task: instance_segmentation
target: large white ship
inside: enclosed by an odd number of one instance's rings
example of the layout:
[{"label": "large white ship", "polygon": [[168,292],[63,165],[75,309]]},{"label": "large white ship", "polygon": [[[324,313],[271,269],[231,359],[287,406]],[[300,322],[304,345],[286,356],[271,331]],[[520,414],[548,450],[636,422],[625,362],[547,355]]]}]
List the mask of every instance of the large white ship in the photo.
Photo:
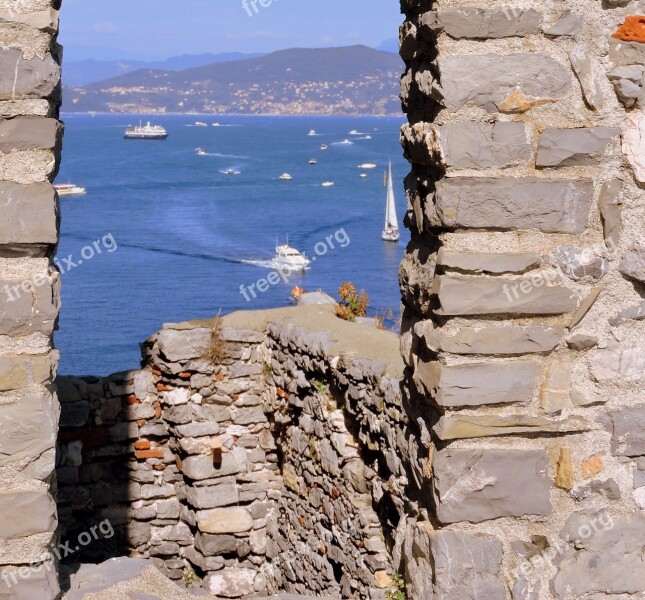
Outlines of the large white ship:
[{"label": "large white ship", "polygon": [[165,128],[159,125],[152,125],[151,122],[147,122],[144,126],[141,123],[137,126],[131,126],[127,128],[123,139],[152,140],[164,140],[169,136]]}]

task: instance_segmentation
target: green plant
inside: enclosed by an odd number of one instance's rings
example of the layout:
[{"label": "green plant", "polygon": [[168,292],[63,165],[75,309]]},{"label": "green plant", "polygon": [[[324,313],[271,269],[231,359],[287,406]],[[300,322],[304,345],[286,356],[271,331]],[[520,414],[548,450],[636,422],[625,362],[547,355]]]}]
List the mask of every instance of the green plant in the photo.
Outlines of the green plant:
[{"label": "green plant", "polygon": [[220,365],[224,358],[225,358],[227,346],[226,341],[222,339],[223,320],[221,317],[221,308],[216,317],[214,318],[211,329],[211,340],[205,357],[212,365]]},{"label": "green plant", "polygon": [[271,364],[269,363],[264,363],[263,366],[263,373],[266,379],[267,378],[271,378],[273,375],[273,368]]},{"label": "green plant", "polygon": [[408,600],[405,591],[405,582],[402,576],[397,573],[391,576],[391,586],[390,590],[386,591],[385,596],[386,600]]},{"label": "green plant", "polygon": [[321,380],[314,380],[313,382],[313,386],[315,390],[319,395],[323,395],[327,394],[328,390],[326,384]]},{"label": "green plant", "polygon": [[183,583],[186,587],[190,587],[191,585],[200,583],[202,580],[192,568],[188,566],[184,570],[182,576]]},{"label": "green plant", "polygon": [[353,321],[358,317],[366,317],[369,300],[368,296],[364,290],[359,293],[351,282],[344,282],[339,288],[338,292],[340,300],[336,307],[336,315],[342,319],[349,321]]}]

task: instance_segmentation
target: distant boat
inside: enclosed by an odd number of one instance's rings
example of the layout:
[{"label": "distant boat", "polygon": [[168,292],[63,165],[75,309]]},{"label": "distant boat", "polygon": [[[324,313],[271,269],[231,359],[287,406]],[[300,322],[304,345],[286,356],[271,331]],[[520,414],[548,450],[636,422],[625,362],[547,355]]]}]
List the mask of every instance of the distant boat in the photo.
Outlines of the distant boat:
[{"label": "distant boat", "polygon": [[366,173],[360,173],[359,176],[361,178],[367,178],[368,176],[368,174]]},{"label": "distant boat", "polygon": [[294,178],[288,173],[284,173],[277,179],[284,181],[290,181]]},{"label": "distant boat", "polygon": [[316,131],[316,130],[313,129],[309,131],[308,136],[316,136],[318,135]]},{"label": "distant boat", "polygon": [[387,174],[387,188],[386,211],[385,222],[384,229],[382,233],[382,238],[384,241],[397,242],[400,238],[394,193],[393,187],[391,161],[389,167],[389,171]]},{"label": "distant boat", "polygon": [[216,127],[221,127],[221,124],[219,122],[215,122],[211,124],[213,125],[211,126]]},{"label": "distant boat", "polygon": [[353,143],[351,140],[347,139],[344,140],[340,142],[336,142],[337,145],[353,145]]},{"label": "distant boat", "polygon": [[202,148],[198,147],[196,150],[197,155],[203,156],[207,154]]},{"label": "distant boat", "polygon": [[354,129],[349,132],[350,135],[362,135],[356,130]]},{"label": "distant boat", "polygon": [[239,173],[241,172],[234,169],[230,168],[223,171],[221,172],[224,174],[230,176],[237,175],[241,174]]},{"label": "distant boat", "polygon": [[124,139],[149,140],[164,140],[168,138],[168,133],[164,127],[157,125],[153,125],[148,121],[145,126],[140,123],[138,126],[128,126],[124,135]]},{"label": "distant boat", "polygon": [[78,196],[85,195],[87,190],[83,187],[70,183],[62,184],[54,184],[53,187],[59,196]]},{"label": "distant boat", "polygon": [[364,163],[360,165],[358,165],[359,170],[360,169],[373,169],[377,167],[377,165],[373,163]]},{"label": "distant boat", "polygon": [[322,187],[332,187],[336,184],[332,181],[326,181],[321,184]]},{"label": "distant boat", "polygon": [[312,263],[306,256],[287,244],[286,244],[276,246],[276,254],[272,263],[278,268],[285,268],[289,270],[296,271],[305,270]]},{"label": "distant boat", "polygon": [[318,163],[318,161],[317,160],[312,158],[308,162],[309,165],[317,165]]},{"label": "distant boat", "polygon": [[208,126],[207,123],[198,121],[196,121],[194,125],[197,127],[206,127]]},{"label": "distant boat", "polygon": [[321,150],[326,150],[328,149],[328,145],[326,144],[322,144],[320,147]]}]

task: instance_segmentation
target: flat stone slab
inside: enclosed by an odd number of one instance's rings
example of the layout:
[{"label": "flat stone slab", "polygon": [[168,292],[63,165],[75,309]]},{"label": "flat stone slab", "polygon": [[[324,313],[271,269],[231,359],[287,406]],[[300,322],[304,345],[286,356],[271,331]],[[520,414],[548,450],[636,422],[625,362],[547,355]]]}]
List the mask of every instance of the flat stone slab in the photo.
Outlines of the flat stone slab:
[{"label": "flat stone slab", "polygon": [[0,50],[0,72],[14,75],[9,77],[5,76],[0,79],[0,100],[10,100],[48,98],[52,96],[60,81],[61,69],[49,53],[43,61],[37,57],[29,59],[23,58],[21,48],[6,48]]},{"label": "flat stone slab", "polygon": [[597,164],[608,158],[616,156],[619,146],[620,130],[612,128],[579,128],[575,129],[547,129],[541,134],[538,150],[536,163],[537,167],[558,167],[592,165]]},{"label": "flat stone slab", "polygon": [[574,180],[553,180],[533,178],[449,177],[438,182],[434,212],[430,215],[432,224],[445,227],[509,230],[536,229],[545,233],[583,233],[587,226],[594,190],[593,181],[586,179]]},{"label": "flat stone slab", "polygon": [[0,245],[39,244],[56,244],[58,232],[57,219],[57,206],[55,193],[53,187],[47,183],[21,184],[2,182],[0,186],[0,211],[2,215],[0,222]]},{"label": "flat stone slab", "polygon": [[530,252],[514,253],[470,253],[450,251],[442,247],[439,251],[437,257],[437,264],[445,268],[453,269],[466,272],[499,274],[508,273],[521,273],[530,269],[539,267],[543,261],[542,255]]},{"label": "flat stone slab", "polygon": [[511,9],[498,8],[488,9],[469,7],[458,7],[425,12],[419,20],[421,29],[426,28],[433,32],[443,31],[452,38],[483,39],[513,37],[520,37],[541,31],[543,14],[533,9],[522,9],[515,7]]},{"label": "flat stone slab", "polygon": [[0,119],[0,153],[8,153],[13,151],[36,150],[46,150],[61,149],[63,126],[58,120],[44,117],[21,116],[9,119]]}]

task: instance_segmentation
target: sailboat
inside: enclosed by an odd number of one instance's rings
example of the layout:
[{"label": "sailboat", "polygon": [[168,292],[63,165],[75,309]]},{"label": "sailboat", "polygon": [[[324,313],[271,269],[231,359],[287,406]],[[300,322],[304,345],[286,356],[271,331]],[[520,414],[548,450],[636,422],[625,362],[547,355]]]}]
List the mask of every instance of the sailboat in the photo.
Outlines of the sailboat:
[{"label": "sailboat", "polygon": [[393,242],[398,242],[400,235],[398,224],[393,186],[391,161],[389,164],[389,171],[387,174],[387,189],[386,212],[384,229],[382,233],[382,240]]}]

